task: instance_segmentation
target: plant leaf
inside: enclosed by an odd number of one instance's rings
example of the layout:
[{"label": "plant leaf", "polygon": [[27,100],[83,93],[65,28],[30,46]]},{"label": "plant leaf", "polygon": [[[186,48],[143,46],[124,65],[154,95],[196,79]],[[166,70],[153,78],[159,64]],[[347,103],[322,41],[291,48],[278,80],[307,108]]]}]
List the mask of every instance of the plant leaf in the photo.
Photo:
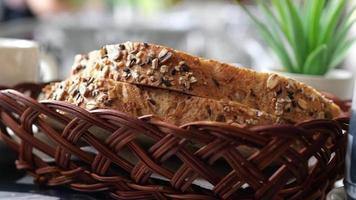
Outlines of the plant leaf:
[{"label": "plant leaf", "polygon": [[267,26],[263,24],[243,5],[238,2],[244,10],[250,17],[255,23],[262,37],[275,52],[278,57],[282,63],[283,65],[288,71],[295,72],[295,69],[294,69],[290,58],[287,52],[282,43],[278,38],[278,36],[272,34],[269,30]]},{"label": "plant leaf", "polygon": [[335,31],[337,24],[339,21],[346,4],[346,0],[332,0],[334,1],[329,1],[326,9],[323,14],[324,14],[323,19],[323,25],[325,28],[322,32],[319,42],[319,44],[324,44],[328,42],[331,38],[332,35]]},{"label": "plant leaf", "polygon": [[331,69],[335,68],[336,66],[342,62],[342,61],[346,56],[348,51],[355,42],[356,40],[356,38],[351,38],[353,39],[345,40],[345,42],[336,49],[335,54],[335,55],[328,68]]},{"label": "plant leaf", "polygon": [[260,8],[263,12],[264,14],[267,18],[268,22],[269,22],[275,27],[273,28],[276,32],[280,32],[283,33],[282,36],[284,38],[291,44],[292,43],[291,38],[292,37],[290,31],[289,33],[288,28],[284,22],[285,21],[280,19],[282,18],[277,16],[279,16],[284,15],[284,11],[282,11],[283,13],[278,13],[279,11],[278,9],[276,14],[273,13],[272,9],[269,8],[266,2],[268,1],[264,0],[258,0],[257,2]]},{"label": "plant leaf", "polygon": [[311,53],[308,56],[305,63],[304,68],[304,73],[313,74],[320,74],[322,73],[320,68],[323,68],[319,66],[321,62],[323,54],[324,54],[327,47],[324,43],[323,45],[321,45],[317,48]]},{"label": "plant leaf", "polygon": [[288,20],[289,17],[287,8],[284,1],[276,0],[272,0],[272,5],[275,7],[277,16],[276,16],[280,23],[282,27],[283,32],[285,33],[288,39],[289,40],[291,41],[292,36],[292,32],[291,32],[289,27],[289,23],[287,23],[291,20]]},{"label": "plant leaf", "polygon": [[305,54],[306,44],[304,34],[303,24],[298,10],[295,4],[292,3],[291,0],[279,0],[285,2],[286,2],[289,11],[290,21],[292,29],[293,35],[293,39],[294,41],[292,46],[295,54],[296,62],[297,67],[302,68],[306,56]]},{"label": "plant leaf", "polygon": [[303,14],[306,16],[306,19],[304,20],[305,24],[307,38],[306,38],[308,42],[308,48],[311,50],[315,49],[317,44],[317,37],[320,30],[320,20],[323,9],[325,4],[325,0],[307,0],[305,4],[306,4],[305,12],[307,12]]},{"label": "plant leaf", "polygon": [[[283,32],[283,28],[282,25],[277,18],[270,8],[269,9],[268,5],[267,5],[265,0],[257,0],[257,4],[258,6],[266,17],[267,23],[271,26],[272,32],[278,33]],[[286,35],[282,35],[282,37],[285,37],[288,41],[289,39]]]},{"label": "plant leaf", "polygon": [[338,27],[338,31],[336,31],[334,37],[329,42],[327,53],[327,56],[325,62],[326,66],[331,67],[331,64],[336,56],[335,53],[336,49],[348,39],[347,36],[347,35],[352,27],[356,22],[356,18],[352,19],[351,20],[352,15],[356,9],[356,4],[347,14],[344,18],[343,20]]}]

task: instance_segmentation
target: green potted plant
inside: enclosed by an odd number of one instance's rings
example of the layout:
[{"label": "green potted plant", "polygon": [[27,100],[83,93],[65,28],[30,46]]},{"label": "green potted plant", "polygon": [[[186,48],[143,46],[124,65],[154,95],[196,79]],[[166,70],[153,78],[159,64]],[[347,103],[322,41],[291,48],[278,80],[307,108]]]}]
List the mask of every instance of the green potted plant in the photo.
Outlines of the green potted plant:
[{"label": "green potted plant", "polygon": [[306,83],[322,91],[332,93],[343,99],[351,99],[353,87],[353,78],[352,73],[341,69],[336,69],[342,62],[346,54],[355,40],[348,38],[348,34],[355,21],[352,17],[355,7],[347,12],[347,0],[273,0],[269,1],[263,0],[256,0],[259,12],[260,10],[263,17],[259,18],[255,15],[244,5],[238,1],[238,2],[254,22],[262,38],[268,46],[275,54],[283,67],[282,74]]}]

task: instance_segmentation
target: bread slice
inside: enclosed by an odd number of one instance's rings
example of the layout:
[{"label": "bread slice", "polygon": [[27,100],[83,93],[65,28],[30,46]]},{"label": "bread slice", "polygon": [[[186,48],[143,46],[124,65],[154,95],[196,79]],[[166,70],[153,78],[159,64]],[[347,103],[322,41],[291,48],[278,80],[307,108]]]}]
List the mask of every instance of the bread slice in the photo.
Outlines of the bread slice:
[{"label": "bread slice", "polygon": [[106,78],[111,80],[158,88],[175,91],[195,96],[218,100],[225,100],[237,102],[252,108],[263,111],[294,122],[300,122],[305,120],[331,118],[337,117],[340,113],[340,108],[314,89],[302,83],[276,74],[262,73],[228,64],[193,56],[186,53],[162,46],[152,44],[132,42],[126,42],[126,43],[114,45],[107,45],[99,50],[91,52],[86,55],[80,55],[76,57],[73,67],[72,74],[84,74],[84,76],[98,78]]},{"label": "bread slice", "polygon": [[44,90],[47,99],[66,101],[80,106],[89,110],[97,108],[109,108],[124,112],[136,117],[151,114],[156,116],[167,122],[179,125],[195,121],[219,121],[241,126],[274,124],[287,122],[275,116],[257,110],[233,101],[219,100],[210,99],[193,96],[178,92],[160,89],[114,81],[110,79],[97,78],[74,75],[67,80],[49,85]]}]

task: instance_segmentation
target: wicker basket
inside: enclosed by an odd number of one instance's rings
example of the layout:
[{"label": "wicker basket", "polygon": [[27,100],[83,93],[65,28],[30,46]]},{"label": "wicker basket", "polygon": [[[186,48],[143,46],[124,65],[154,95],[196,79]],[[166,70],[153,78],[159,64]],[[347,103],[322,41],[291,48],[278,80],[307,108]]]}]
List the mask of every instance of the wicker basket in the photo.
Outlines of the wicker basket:
[{"label": "wicker basket", "polygon": [[[144,116],[138,119],[114,110],[99,110],[87,111],[81,108],[64,102],[50,101],[39,102],[17,91],[29,93],[34,99],[39,93],[42,85],[30,84],[22,84],[15,87],[18,91],[12,90],[0,90],[0,111],[1,139],[9,146],[20,153],[16,164],[18,169],[26,170],[34,176],[37,183],[52,186],[64,185],[76,190],[86,192],[102,192],[115,199],[266,199],[325,199],[326,194],[332,187],[335,181],[343,176],[345,150],[349,121],[349,117],[342,117],[332,120],[315,120],[293,125],[276,125],[241,128],[217,122],[195,122],[179,127],[161,121],[151,116]],[[108,136],[104,138],[93,134],[93,129],[100,130]],[[48,139],[39,138],[35,129],[39,129]],[[242,151],[245,149],[254,150],[254,154],[247,154]]]}]

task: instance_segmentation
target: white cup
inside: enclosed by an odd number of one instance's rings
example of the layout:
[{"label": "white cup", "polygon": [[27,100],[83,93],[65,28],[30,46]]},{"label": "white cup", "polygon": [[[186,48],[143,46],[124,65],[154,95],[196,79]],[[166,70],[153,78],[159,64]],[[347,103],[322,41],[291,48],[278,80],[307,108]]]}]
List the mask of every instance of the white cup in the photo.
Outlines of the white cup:
[{"label": "white cup", "polygon": [[52,80],[56,78],[57,74],[57,69],[52,58],[52,61],[49,56],[44,54],[40,52],[38,43],[28,40],[15,39],[5,38],[0,38],[0,85],[8,86],[12,86],[19,83],[24,82],[35,82]]}]

